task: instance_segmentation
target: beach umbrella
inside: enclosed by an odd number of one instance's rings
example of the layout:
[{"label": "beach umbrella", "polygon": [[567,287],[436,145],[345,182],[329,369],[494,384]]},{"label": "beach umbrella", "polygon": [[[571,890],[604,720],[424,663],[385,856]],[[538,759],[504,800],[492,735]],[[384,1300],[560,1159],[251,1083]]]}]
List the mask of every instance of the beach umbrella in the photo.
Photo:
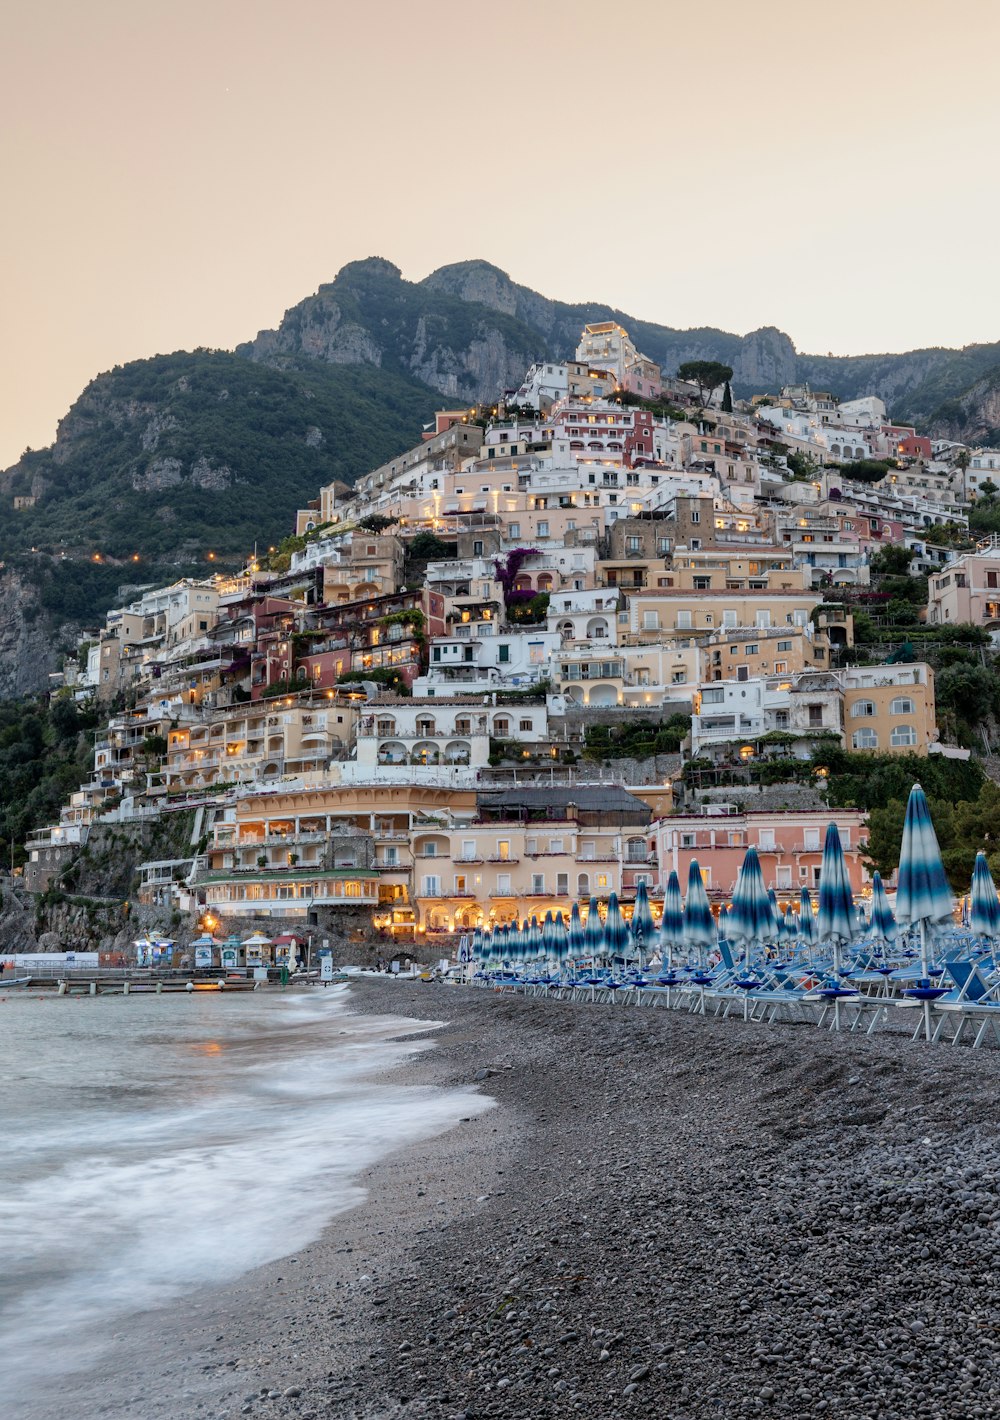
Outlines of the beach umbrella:
[{"label": "beach umbrella", "polygon": [[703,971],[706,965],[706,952],[717,942],[717,928],[712,913],[699,864],[694,858],[689,863],[687,892],[683,915],[683,940],[685,948],[696,959]]},{"label": "beach umbrella", "polygon": [[621,912],[616,893],[611,892],[609,896],[607,914],[604,925],[604,950],[609,959],[626,958],[631,940],[628,927]]},{"label": "beach umbrella", "polygon": [[640,967],[643,965],[647,951],[651,949],[656,939],[656,928],[648,898],[645,880],[637,883],[636,898],[630,925],[632,939]]},{"label": "beach umbrella", "polygon": [[887,949],[895,940],[897,935],[897,924],[889,903],[880,873],[877,871],[873,874],[870,929],[872,939]]},{"label": "beach umbrella", "polygon": [[779,923],[779,940],[782,944],[791,945],[795,941],[797,934],[797,928],[796,917],[790,904],[788,903]]},{"label": "beach umbrella", "polygon": [[802,888],[800,894],[800,909],[798,914],[797,935],[800,942],[807,948],[811,948],[815,941],[815,919],[813,913],[810,893],[807,888]]},{"label": "beach umbrella", "polygon": [[819,909],[816,921],[815,940],[832,952],[835,973],[840,973],[842,948],[854,942],[858,932],[851,888],[838,830],[835,823],[831,822],[827,826],[820,872]]},{"label": "beach umbrella", "polygon": [[777,926],[761,871],[757,850],[752,846],[747,849],[733,894],[732,907],[728,915],[726,937],[731,944],[743,947],[747,966],[753,949],[775,940]]},{"label": "beach umbrella", "polygon": [[538,921],[537,916],[533,914],[528,927],[528,955],[530,960],[540,961],[544,955],[544,945],[542,928]]},{"label": "beach umbrella", "polygon": [[545,916],[542,927],[543,952],[547,963],[554,965],[558,963],[560,952],[560,945],[554,918],[550,909]]},{"label": "beach umbrella", "polygon": [[502,964],[507,963],[514,966],[519,959],[520,944],[519,939],[520,934],[517,919],[506,926],[503,933],[502,950],[500,960]]},{"label": "beach umbrella", "polygon": [[561,910],[557,910],[554,919],[554,937],[556,944],[556,964],[561,967],[569,953],[566,927]]},{"label": "beach umbrella", "polygon": [[580,916],[579,905],[575,900],[572,905],[567,933],[567,953],[570,959],[577,961],[585,953],[585,937],[584,926]]},{"label": "beach umbrella", "polygon": [[923,974],[927,974],[929,945],[941,937],[953,924],[953,901],[924,792],[919,784],[915,784],[910,793],[906,810],[900,856],[896,905],[896,918],[899,926],[919,928],[921,939],[921,962]]},{"label": "beach umbrella", "polygon": [[471,941],[470,958],[478,960],[482,958],[484,939],[483,931],[481,926],[477,926],[473,932]]},{"label": "beach umbrella", "polygon": [[595,961],[604,954],[604,931],[599,912],[596,897],[591,896],[584,931],[584,954],[592,957]]},{"label": "beach umbrella", "polygon": [[678,875],[673,869],[669,874],[664,896],[663,910],[660,924],[659,943],[662,963],[672,969],[673,952],[681,950],[684,943],[684,930],[683,905]]},{"label": "beach umbrella", "polygon": [[969,925],[974,935],[995,940],[1000,934],[1000,901],[983,851],[979,851],[976,856],[972,882],[969,916]]},{"label": "beach umbrella", "polygon": [[[930,946],[953,926],[953,902],[924,792],[919,784],[914,784],[907,803],[900,856],[896,902],[896,920],[901,927],[918,928],[920,933],[922,982],[919,991],[928,991]],[[923,995],[924,1011],[925,1039],[931,1040],[932,1026],[929,995]]]}]

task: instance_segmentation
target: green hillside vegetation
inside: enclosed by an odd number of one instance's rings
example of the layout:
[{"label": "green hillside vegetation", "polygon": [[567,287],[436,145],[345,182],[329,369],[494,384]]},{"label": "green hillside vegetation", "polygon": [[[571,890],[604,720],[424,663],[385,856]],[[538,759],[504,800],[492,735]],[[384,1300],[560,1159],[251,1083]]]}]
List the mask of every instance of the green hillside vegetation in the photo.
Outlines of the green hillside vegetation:
[{"label": "green hillside vegetation", "polygon": [[30,831],[43,824],[58,820],[60,807],[88,776],[93,764],[93,731],[99,723],[96,709],[78,707],[71,699],[60,697],[47,706],[44,699],[0,704],[0,861],[9,866],[13,844],[15,865],[24,862],[23,842]]},{"label": "green hillside vegetation", "polygon": [[[372,366],[328,365],[313,361],[305,368],[276,370],[224,352],[197,351],[156,357],[119,367],[92,382],[68,414],[56,448],[26,453],[4,480],[4,498],[32,492],[40,480],[44,490],[36,506],[0,521],[0,554],[36,549],[129,560],[134,554],[151,563],[200,561],[211,549],[221,561],[246,555],[254,545],[278,540],[288,532],[296,511],[335,478],[347,482],[418,440],[422,422],[440,397],[415,381]],[[179,481],[160,489],[147,486],[165,460],[177,460]],[[214,471],[222,487],[202,487],[196,465],[211,479]]]}]

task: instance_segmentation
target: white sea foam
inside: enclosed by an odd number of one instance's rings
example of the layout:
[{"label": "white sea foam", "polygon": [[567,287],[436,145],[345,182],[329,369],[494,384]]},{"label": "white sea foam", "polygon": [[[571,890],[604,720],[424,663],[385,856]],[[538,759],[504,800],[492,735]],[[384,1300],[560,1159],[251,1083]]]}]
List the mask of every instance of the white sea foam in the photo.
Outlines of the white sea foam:
[{"label": "white sea foam", "polygon": [[0,1344],[4,1387],[11,1401],[30,1402],[57,1361],[63,1372],[94,1363],[94,1351],[135,1312],[165,1304],[202,1285],[222,1283],[313,1241],[333,1216],[362,1200],[357,1175],[389,1151],[442,1130],[491,1104],[473,1091],[406,1085],[399,1076],[372,1080],[373,1071],[397,1065],[426,1045],[393,1038],[427,1030],[427,1023],[350,1015],[343,1000],[319,996],[214,1003],[216,1011],[172,997],[135,1004],[123,998],[61,1004],[38,1017],[26,1001],[4,1019],[7,1052],[17,1053],[18,1028],[43,1026],[18,1043],[36,1056],[34,1068],[20,1071],[0,1177]]}]

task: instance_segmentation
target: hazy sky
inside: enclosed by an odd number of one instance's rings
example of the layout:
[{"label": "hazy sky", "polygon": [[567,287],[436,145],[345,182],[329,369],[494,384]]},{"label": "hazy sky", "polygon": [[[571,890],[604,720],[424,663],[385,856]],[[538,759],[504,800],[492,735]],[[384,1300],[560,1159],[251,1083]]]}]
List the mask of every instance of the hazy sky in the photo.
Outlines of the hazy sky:
[{"label": "hazy sky", "polygon": [[0,22],[2,366],[0,374],[0,467],[52,438],[56,422],[92,375],[129,359],[195,345],[230,346],[266,327],[350,260],[379,253],[415,279],[444,263],[481,256],[554,298],[603,300],[673,326],[712,324],[740,332],[775,323],[805,351],[848,353],[1000,339],[997,39],[1000,9],[994,0],[757,0],[634,0],[621,6],[602,0],[380,0],[6,0]]}]

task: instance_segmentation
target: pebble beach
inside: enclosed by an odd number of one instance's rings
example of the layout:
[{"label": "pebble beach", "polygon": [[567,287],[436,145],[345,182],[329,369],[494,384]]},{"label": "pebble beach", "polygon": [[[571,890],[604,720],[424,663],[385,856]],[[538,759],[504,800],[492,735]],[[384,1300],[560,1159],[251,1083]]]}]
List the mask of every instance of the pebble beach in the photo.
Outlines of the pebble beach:
[{"label": "pebble beach", "polygon": [[994,1052],[921,1046],[894,1034],[864,1040],[804,1026],[762,1026],[656,1010],[551,1002],[437,984],[361,981],[351,987],[352,1009],[433,1021],[433,1048],[393,1074],[402,1083],[474,1084],[497,1105],[436,1138],[390,1156],[361,1178],[368,1202],[340,1216],[315,1245],[167,1312],[142,1317],[110,1357],[99,1388],[61,1416],[295,1417],[299,1420],[483,1420],[487,1417],[622,1417],[841,1416],[856,1420],[985,1420],[1000,1413],[997,1238],[1000,1231],[1000,1057]]}]

